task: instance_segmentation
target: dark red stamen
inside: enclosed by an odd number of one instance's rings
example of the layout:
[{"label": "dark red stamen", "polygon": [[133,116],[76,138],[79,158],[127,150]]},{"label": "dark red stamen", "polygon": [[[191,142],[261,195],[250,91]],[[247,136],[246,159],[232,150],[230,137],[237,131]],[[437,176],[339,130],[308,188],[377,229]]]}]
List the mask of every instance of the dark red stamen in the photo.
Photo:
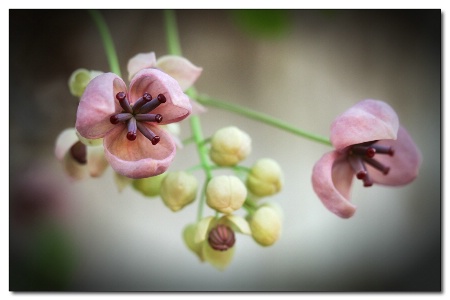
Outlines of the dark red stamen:
[{"label": "dark red stamen", "polygon": [[357,179],[362,180],[365,187],[372,186],[374,182],[369,176],[366,166],[366,163],[386,175],[389,173],[390,168],[384,165],[375,159],[373,158],[377,154],[387,154],[393,157],[394,153],[393,148],[388,146],[376,145],[376,141],[372,141],[368,142],[350,146],[348,153],[348,160],[354,171],[356,175]]},{"label": "dark red stamen", "polygon": [[162,115],[160,114],[139,114],[135,116],[135,117],[137,121],[151,122],[155,122],[160,123],[163,119]]},{"label": "dark red stamen", "polygon": [[152,100],[152,96],[148,93],[144,93],[142,97],[137,100],[134,104],[132,108],[134,112],[140,111],[138,110],[146,103]]},{"label": "dark red stamen", "polygon": [[110,122],[113,124],[126,123],[128,131],[126,136],[128,140],[133,141],[137,138],[137,130],[138,130],[155,145],[160,142],[160,137],[155,134],[141,122],[152,122],[161,123],[164,117],[160,114],[147,114],[161,104],[166,102],[166,98],[163,94],[159,94],[156,98],[152,99],[152,97],[149,93],[145,92],[142,97],[137,100],[132,107],[127,98],[127,94],[124,92],[120,92],[116,94],[116,98],[123,110],[121,113],[110,116]]},{"label": "dark red stamen", "polygon": [[163,94],[159,94],[157,97],[148,102],[140,108],[137,112],[140,114],[144,114],[149,112],[153,110],[159,106],[161,104],[166,102],[166,98]]},{"label": "dark red stamen", "polygon": [[131,113],[133,112],[133,109],[131,107],[129,102],[126,98],[126,93],[124,92],[120,92],[116,94],[116,97],[119,102],[120,105],[124,111],[124,112]]}]

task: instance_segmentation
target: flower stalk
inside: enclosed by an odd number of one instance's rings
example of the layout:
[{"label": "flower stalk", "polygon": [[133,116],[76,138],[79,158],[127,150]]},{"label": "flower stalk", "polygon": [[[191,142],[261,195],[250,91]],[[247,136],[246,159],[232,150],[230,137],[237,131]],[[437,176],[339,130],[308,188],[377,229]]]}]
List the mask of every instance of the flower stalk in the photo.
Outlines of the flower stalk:
[{"label": "flower stalk", "polygon": [[195,98],[199,103],[203,105],[223,109],[235,113],[242,115],[249,118],[283,130],[313,141],[321,143],[326,145],[331,146],[331,143],[328,138],[318,135],[310,133],[295,127],[287,123],[263,113],[259,112],[234,104],[216,99],[204,95],[200,95]]},{"label": "flower stalk", "polygon": [[121,77],[120,65],[117,56],[112,38],[106,23],[104,19],[100,13],[96,10],[88,10],[95,23],[98,29],[102,39],[105,49],[110,69],[114,73]]}]

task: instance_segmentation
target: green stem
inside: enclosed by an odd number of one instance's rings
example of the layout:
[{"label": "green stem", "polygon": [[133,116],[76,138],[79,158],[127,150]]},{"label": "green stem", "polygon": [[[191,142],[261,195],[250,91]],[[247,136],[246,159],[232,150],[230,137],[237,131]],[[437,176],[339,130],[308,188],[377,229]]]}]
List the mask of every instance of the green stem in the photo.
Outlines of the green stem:
[{"label": "green stem", "polygon": [[177,26],[175,12],[172,10],[164,10],[164,16],[166,31],[166,35],[167,41],[168,51],[170,54],[182,56],[182,53],[180,45]]},{"label": "green stem", "polygon": [[101,14],[96,10],[89,10],[89,12],[99,30],[105,49],[110,69],[114,73],[121,77],[121,75],[119,63],[113,42],[113,41],[105,21]]},{"label": "green stem", "polygon": [[273,117],[269,115],[262,113],[234,104],[227,102],[221,101],[204,95],[200,95],[195,98],[201,104],[207,106],[214,107],[230,111],[247,117],[254,120],[259,121],[283,130],[308,139],[314,141],[327,145],[331,146],[332,145],[328,138],[307,132],[297,128],[287,123]]},{"label": "green stem", "polygon": [[[209,161],[207,150],[203,141],[203,136],[201,128],[200,120],[198,116],[195,115],[190,117],[190,121],[191,127],[199,156],[200,162],[205,173],[206,177],[204,189],[205,189],[207,184],[212,177],[212,168]],[[203,210],[205,199],[206,198],[202,196],[198,207],[198,211],[197,220],[201,220],[203,214]]]}]

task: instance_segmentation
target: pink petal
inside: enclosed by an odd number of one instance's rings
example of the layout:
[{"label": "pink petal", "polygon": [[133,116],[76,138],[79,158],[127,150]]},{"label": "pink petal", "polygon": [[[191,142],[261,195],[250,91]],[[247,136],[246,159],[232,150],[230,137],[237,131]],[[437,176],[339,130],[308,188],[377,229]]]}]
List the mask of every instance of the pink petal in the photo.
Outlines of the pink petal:
[{"label": "pink petal", "polygon": [[156,65],[156,59],[154,51],[149,53],[140,53],[131,58],[128,62],[127,68],[128,70],[129,77],[129,81],[131,81],[135,74],[139,72],[140,70],[148,68],[154,68]]},{"label": "pink petal", "polygon": [[417,177],[422,158],[420,151],[406,130],[402,127],[399,127],[397,140],[385,140],[379,141],[376,145],[392,146],[394,150],[394,156],[378,154],[373,158],[375,159],[384,165],[390,167],[390,172],[386,175],[368,165],[368,171],[373,181],[379,184],[393,186],[404,185],[409,183]]},{"label": "pink petal", "polygon": [[196,66],[190,62],[190,61],[183,57],[172,55],[167,55],[159,58],[156,63],[156,67],[160,69],[178,81],[183,91],[189,88],[198,78],[202,72],[202,68]]},{"label": "pink petal", "polygon": [[126,92],[126,86],[122,79],[113,73],[106,73],[96,77],[90,81],[80,100],[77,112],[76,124],[76,128],[80,135],[86,138],[91,139],[101,138],[115,126],[110,123],[110,116],[114,114],[123,111],[115,97],[116,94],[121,91]]},{"label": "pink petal", "polygon": [[312,180],[313,189],[327,209],[342,218],[349,218],[354,214],[356,207],[349,201],[351,184],[354,176],[354,172],[344,156],[335,151],[333,151],[325,154],[315,165],[313,169]]},{"label": "pink petal", "polygon": [[75,143],[79,141],[74,128],[68,128],[64,130],[58,135],[55,145],[55,155],[59,161],[63,160],[66,154]]},{"label": "pink petal", "polygon": [[108,162],[105,157],[105,154],[103,145],[98,145],[100,146],[87,146],[87,167],[89,171],[90,176],[94,177],[98,177],[101,176],[109,165]]},{"label": "pink petal", "polygon": [[161,114],[163,118],[161,125],[180,121],[185,118],[191,113],[192,109],[189,98],[182,91],[177,81],[168,75],[161,71],[156,69],[144,69],[137,73],[130,84],[130,102],[133,103],[138,99],[146,92],[150,93],[155,98],[159,94],[163,94],[167,101],[159,106],[150,113],[154,114]]},{"label": "pink petal", "polygon": [[146,124],[147,127],[160,137],[160,142],[154,145],[138,131],[136,140],[130,142],[126,137],[127,130],[126,125],[119,124],[104,137],[104,145],[106,158],[116,172],[124,176],[131,178],[144,178],[158,175],[165,172],[174,158],[176,151],[176,147],[169,134],[157,126]]},{"label": "pink petal", "polygon": [[398,117],[394,110],[386,103],[382,101],[368,99],[360,102],[353,106],[335,119],[331,126],[331,132],[330,139],[336,150],[341,150],[348,146],[374,140],[396,139],[399,125]]}]

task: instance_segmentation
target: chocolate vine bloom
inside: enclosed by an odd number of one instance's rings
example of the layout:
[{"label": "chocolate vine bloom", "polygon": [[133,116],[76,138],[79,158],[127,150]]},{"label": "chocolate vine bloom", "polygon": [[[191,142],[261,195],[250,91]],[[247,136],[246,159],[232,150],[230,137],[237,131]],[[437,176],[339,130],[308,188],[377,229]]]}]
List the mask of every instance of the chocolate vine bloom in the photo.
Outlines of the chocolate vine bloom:
[{"label": "chocolate vine bloom", "polygon": [[223,270],[231,263],[235,250],[235,233],[240,233],[250,235],[251,231],[248,223],[243,217],[235,215],[225,215],[220,218],[210,217],[203,218],[198,222],[187,226],[183,233],[184,240],[187,246],[199,257],[201,261],[205,261],[217,268]]},{"label": "chocolate vine bloom", "polygon": [[326,153],[313,167],[312,182],[314,190],[328,210],[343,218],[350,218],[357,208],[350,202],[350,189],[354,177],[362,181],[365,187],[371,187],[374,183],[383,185],[396,186],[408,184],[416,178],[421,162],[421,156],[420,152],[406,130],[399,125],[398,117],[394,110],[384,102],[370,99],[359,102],[334,120],[331,126],[331,133],[330,140],[336,151]]},{"label": "chocolate vine bloom", "polygon": [[160,125],[168,124],[180,121],[187,117],[192,111],[189,99],[183,92],[177,81],[160,70],[154,69],[143,69],[136,74],[131,81],[129,89],[121,78],[114,73],[105,73],[92,79],[81,97],[77,112],[76,129],[82,137],[89,139],[103,138],[106,159],[117,173],[130,178],[143,178],[158,175],[166,171],[175,156],[176,148],[172,137]]}]

